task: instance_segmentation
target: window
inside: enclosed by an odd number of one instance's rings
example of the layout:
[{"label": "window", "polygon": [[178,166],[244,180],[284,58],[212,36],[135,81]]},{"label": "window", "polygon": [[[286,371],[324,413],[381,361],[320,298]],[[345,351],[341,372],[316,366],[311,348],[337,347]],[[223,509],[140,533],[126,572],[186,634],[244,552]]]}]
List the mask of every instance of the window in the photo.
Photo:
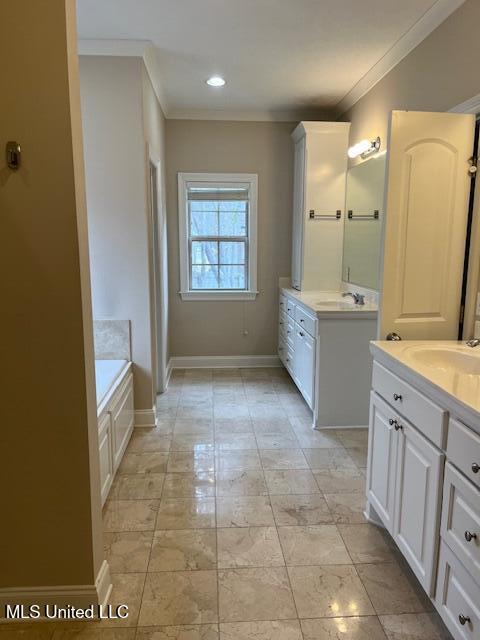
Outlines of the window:
[{"label": "window", "polygon": [[178,173],[179,209],[181,293],[183,299],[253,299],[256,295],[256,246],[257,176],[252,174],[200,174]]}]

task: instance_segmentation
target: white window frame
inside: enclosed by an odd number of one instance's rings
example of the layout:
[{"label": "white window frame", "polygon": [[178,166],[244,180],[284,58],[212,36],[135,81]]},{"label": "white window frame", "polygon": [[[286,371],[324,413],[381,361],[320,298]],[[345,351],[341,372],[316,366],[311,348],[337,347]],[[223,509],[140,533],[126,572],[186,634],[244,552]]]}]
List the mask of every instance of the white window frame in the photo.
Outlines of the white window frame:
[{"label": "white window frame", "polygon": [[[257,287],[257,213],[258,179],[257,174],[239,173],[235,174],[225,173],[186,173],[180,172],[178,176],[178,200],[179,234],[180,276],[180,295],[183,300],[254,300],[258,294]],[[246,290],[237,291],[233,290],[205,290],[199,291],[190,289],[189,246],[188,215],[188,183],[199,183],[204,182],[209,184],[236,183],[249,184],[248,231],[248,285]]]}]

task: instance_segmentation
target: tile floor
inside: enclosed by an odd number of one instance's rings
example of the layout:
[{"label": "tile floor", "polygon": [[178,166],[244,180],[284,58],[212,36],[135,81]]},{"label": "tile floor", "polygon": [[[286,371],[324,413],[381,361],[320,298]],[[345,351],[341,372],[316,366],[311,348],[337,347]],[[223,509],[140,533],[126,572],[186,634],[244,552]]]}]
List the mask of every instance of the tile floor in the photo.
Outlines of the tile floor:
[{"label": "tile floor", "polygon": [[129,603],[131,615],[126,622],[0,627],[0,638],[42,640],[336,640],[442,640],[450,637],[387,535],[365,522],[363,517],[367,430],[312,431],[309,411],[286,372],[280,369],[174,371],[168,392],[158,399],[159,427],[135,430],[104,510],[105,546],[114,584],[112,603]]}]

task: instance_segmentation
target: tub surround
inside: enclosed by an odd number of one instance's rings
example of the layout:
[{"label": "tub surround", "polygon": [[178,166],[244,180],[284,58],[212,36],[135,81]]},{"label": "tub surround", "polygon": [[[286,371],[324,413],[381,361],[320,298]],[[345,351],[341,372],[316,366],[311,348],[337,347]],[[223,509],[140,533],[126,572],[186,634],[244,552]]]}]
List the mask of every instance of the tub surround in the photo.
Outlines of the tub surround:
[{"label": "tub surround", "polygon": [[314,428],[366,426],[368,422],[369,401],[369,383],[371,376],[371,357],[369,351],[369,343],[376,336],[377,305],[374,299],[367,299],[365,305],[355,305],[350,297],[342,297],[342,291],[301,291],[285,286],[280,286],[279,299],[279,356],[312,411],[312,424]]},{"label": "tub surround", "polygon": [[406,341],[394,342],[379,341],[371,343],[371,351],[374,357],[372,383],[368,451],[366,516],[387,529],[432,601],[455,640],[480,637],[480,447],[480,347],[472,348],[455,341]]},{"label": "tub surround", "polygon": [[121,359],[132,360],[131,351],[131,329],[129,320],[103,319],[93,321],[94,333],[94,338],[95,356],[97,360]]}]

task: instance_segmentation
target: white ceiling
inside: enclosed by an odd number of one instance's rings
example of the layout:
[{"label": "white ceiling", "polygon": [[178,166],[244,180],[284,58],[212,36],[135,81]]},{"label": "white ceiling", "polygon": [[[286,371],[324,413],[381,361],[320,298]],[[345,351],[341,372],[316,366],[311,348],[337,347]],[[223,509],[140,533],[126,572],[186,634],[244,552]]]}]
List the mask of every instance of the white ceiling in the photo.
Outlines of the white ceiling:
[{"label": "white ceiling", "polygon": [[[454,10],[464,0],[77,0],[79,37],[83,39],[134,40],[151,41],[155,48],[157,83],[161,83],[167,117],[217,117],[274,119],[334,109],[342,100],[341,107],[348,107]],[[225,76],[228,85],[221,89],[210,88],[205,83],[206,78],[215,74]]]}]

